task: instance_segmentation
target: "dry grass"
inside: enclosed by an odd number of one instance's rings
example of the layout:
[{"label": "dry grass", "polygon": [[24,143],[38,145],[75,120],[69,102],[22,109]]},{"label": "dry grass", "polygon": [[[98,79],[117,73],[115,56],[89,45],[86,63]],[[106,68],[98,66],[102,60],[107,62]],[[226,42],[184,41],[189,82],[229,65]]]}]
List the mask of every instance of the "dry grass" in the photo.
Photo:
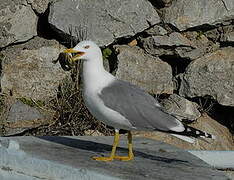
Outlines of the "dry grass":
[{"label": "dry grass", "polygon": [[99,121],[94,118],[89,112],[84,104],[82,97],[82,85],[80,79],[79,72],[79,64],[72,70],[72,78],[68,77],[60,86],[58,90],[58,94],[56,98],[53,99],[48,103],[50,107],[49,108],[54,110],[55,112],[50,124],[44,125],[34,129],[29,130],[26,135],[68,135],[74,136],[79,135],[90,135],[94,134],[111,135],[113,134],[113,129],[108,128],[108,127]]}]

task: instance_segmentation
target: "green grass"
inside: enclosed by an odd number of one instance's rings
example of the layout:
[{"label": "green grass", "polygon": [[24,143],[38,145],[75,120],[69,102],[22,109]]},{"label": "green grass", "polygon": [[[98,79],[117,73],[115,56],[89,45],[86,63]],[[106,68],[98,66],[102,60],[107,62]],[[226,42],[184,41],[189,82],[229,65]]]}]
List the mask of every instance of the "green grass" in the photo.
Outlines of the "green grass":
[{"label": "green grass", "polygon": [[196,40],[197,38],[197,40],[201,39],[201,38],[204,34],[204,32],[202,31],[198,31],[197,34]]},{"label": "green grass", "polygon": [[103,60],[108,60],[108,57],[111,56],[112,52],[113,51],[109,48],[106,48],[102,50],[103,56]]},{"label": "green grass", "polygon": [[32,107],[43,107],[45,104],[46,103],[40,100],[36,100],[36,101],[29,98],[23,97],[21,97],[16,99],[20,101],[23,103]]}]

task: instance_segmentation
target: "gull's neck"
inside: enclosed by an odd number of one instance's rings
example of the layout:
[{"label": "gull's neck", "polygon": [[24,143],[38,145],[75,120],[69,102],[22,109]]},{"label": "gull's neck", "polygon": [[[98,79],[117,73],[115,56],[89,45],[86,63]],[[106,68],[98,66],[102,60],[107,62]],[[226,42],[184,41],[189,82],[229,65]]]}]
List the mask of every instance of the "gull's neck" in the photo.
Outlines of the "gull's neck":
[{"label": "gull's neck", "polygon": [[83,65],[83,76],[84,90],[92,90],[97,91],[101,89],[111,83],[116,78],[104,69],[102,57],[95,57],[94,59],[90,60],[84,60]]}]

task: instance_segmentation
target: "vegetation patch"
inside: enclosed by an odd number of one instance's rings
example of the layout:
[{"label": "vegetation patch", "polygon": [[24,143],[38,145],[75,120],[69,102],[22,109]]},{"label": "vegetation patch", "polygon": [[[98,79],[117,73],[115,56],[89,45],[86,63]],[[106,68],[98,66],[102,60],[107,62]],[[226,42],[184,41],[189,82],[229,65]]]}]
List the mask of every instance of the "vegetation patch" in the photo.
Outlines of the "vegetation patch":
[{"label": "vegetation patch", "polygon": [[104,62],[106,60],[108,60],[108,59],[112,54],[112,50],[110,48],[106,48],[102,50],[103,58]]},{"label": "vegetation patch", "polygon": [[71,136],[86,135],[111,135],[115,132],[112,128],[108,127],[92,116],[87,109],[84,103],[82,96],[82,85],[80,81],[79,71],[77,66],[75,70],[73,70],[73,76],[72,74],[73,79],[69,77],[65,79],[59,87],[57,97],[53,99],[49,102],[47,102],[47,106],[49,106],[54,113],[53,117],[50,123],[30,130],[25,133],[25,135],[67,135]]},{"label": "vegetation patch", "polygon": [[30,98],[22,97],[16,99],[27,105],[33,107],[41,107],[45,106],[45,102],[44,102],[40,100],[36,100],[36,101]]}]

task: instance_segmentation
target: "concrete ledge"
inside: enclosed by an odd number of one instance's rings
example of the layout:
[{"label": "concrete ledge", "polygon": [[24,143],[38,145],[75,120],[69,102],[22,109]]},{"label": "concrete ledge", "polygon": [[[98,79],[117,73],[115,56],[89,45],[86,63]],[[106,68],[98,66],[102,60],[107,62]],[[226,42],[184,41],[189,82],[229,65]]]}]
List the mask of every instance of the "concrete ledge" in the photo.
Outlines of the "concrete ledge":
[{"label": "concrete ledge", "polygon": [[234,151],[204,151],[194,150],[190,150],[189,152],[199,158],[213,167],[217,168],[218,169],[233,169],[234,171]]},{"label": "concrete ledge", "polygon": [[[189,153],[164,143],[142,138],[134,138],[135,160],[128,162],[115,161],[111,162],[99,162],[91,160],[90,157],[104,155],[109,155],[113,138],[111,137],[90,137],[20,137],[0,138],[0,179],[7,180],[37,180],[41,179],[56,180],[74,180],[93,179],[97,180],[132,179],[176,179],[185,180],[189,179],[208,180],[220,180],[229,179],[221,172],[217,171],[196,157]],[[119,150],[118,151],[121,156],[127,153],[125,140],[122,136]]]}]

